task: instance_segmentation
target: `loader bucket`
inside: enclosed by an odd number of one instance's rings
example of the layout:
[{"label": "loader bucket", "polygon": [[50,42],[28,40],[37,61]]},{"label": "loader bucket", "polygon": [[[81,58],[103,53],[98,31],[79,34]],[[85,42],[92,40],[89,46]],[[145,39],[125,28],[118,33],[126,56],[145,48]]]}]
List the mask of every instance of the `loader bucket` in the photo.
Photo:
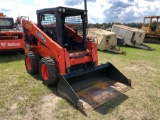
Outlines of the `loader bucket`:
[{"label": "loader bucket", "polygon": [[129,79],[128,79],[110,63],[108,61],[108,63],[97,66],[89,70],[81,70],[70,73],[64,75],[60,75],[60,78],[58,86],[58,91],[61,96],[68,99],[70,101],[76,106],[84,113],[86,114],[87,112],[92,110],[103,104],[107,101],[126,91],[128,91],[131,87],[131,83]]}]

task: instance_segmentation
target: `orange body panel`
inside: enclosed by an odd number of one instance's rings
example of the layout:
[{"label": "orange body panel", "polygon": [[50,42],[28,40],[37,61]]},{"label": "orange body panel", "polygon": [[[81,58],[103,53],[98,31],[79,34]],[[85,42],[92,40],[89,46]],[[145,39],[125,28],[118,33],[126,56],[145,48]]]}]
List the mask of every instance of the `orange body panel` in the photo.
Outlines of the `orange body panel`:
[{"label": "orange body panel", "polygon": [[1,40],[0,43],[0,50],[10,50],[19,49],[23,49],[24,47],[24,41],[22,40]]},{"label": "orange body panel", "polygon": [[0,13],[0,17],[3,17],[4,16],[3,13]]},{"label": "orange body panel", "polygon": [[75,65],[83,63],[91,62],[92,61],[92,57],[90,56],[85,56],[82,58],[77,58],[79,59],[75,58],[70,59],[70,63],[71,65]]},{"label": "orange body panel", "polygon": [[22,32],[12,31],[0,31],[0,50],[13,50],[20,49],[24,49],[24,43],[25,45],[24,41],[24,37]]}]

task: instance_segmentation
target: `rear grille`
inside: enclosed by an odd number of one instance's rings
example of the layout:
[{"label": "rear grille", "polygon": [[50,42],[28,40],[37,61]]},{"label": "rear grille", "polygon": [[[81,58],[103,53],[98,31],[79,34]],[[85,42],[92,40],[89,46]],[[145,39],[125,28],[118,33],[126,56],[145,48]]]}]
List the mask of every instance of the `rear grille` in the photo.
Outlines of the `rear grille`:
[{"label": "rear grille", "polygon": [[16,34],[18,33],[9,35],[5,34],[0,34],[0,40],[15,40],[18,39],[16,40],[21,39],[23,38],[23,35],[21,34]]}]

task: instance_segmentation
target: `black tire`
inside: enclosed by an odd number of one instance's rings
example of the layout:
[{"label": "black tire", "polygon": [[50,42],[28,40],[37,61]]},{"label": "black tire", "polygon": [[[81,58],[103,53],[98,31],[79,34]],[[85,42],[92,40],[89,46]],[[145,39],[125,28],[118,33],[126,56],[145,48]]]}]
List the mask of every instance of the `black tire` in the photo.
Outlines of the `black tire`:
[{"label": "black tire", "polygon": [[33,75],[37,73],[38,73],[39,67],[38,69],[39,65],[38,67],[39,63],[39,59],[40,61],[39,55],[31,51],[26,54],[25,55],[25,64],[28,74],[29,72],[32,76]]},{"label": "black tire", "polygon": [[39,63],[39,72],[42,79],[43,83],[44,84],[48,86],[54,85],[58,83],[59,77],[59,70],[57,64],[55,60],[49,57],[44,57],[46,58],[42,58]]}]

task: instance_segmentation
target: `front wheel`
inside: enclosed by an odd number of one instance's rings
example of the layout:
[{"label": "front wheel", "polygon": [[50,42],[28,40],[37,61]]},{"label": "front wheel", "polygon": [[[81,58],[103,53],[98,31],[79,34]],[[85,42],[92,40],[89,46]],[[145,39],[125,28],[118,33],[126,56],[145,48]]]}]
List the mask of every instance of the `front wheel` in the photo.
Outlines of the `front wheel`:
[{"label": "front wheel", "polygon": [[59,72],[57,64],[55,60],[49,57],[44,57],[46,58],[42,58],[40,61],[39,65],[39,69],[40,75],[44,84],[48,86],[53,85],[57,83],[59,79]]}]

